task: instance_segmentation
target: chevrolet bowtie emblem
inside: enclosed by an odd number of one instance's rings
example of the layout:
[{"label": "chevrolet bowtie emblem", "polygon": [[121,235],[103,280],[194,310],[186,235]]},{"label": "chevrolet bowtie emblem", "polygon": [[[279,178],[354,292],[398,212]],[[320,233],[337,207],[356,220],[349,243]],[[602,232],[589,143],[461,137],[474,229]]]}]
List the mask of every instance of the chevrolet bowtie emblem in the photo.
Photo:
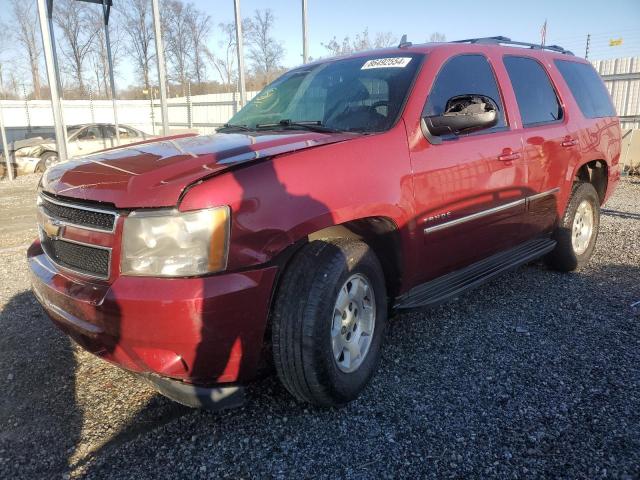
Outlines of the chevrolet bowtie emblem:
[{"label": "chevrolet bowtie emblem", "polygon": [[61,235],[62,231],[62,225],[60,221],[45,216],[43,219],[43,223],[42,227],[47,236],[53,239],[57,238]]}]

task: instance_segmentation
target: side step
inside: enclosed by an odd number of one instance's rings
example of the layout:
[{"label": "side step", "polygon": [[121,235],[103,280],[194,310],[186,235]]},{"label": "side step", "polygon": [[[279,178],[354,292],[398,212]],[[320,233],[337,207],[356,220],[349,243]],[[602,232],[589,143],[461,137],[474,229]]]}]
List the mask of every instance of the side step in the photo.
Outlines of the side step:
[{"label": "side step", "polygon": [[556,244],[554,240],[545,238],[528,241],[507,251],[501,252],[463,268],[417,286],[406,293],[397,298],[394,309],[411,309],[437,305],[467,290],[474,288],[503,273],[518,267],[542,256],[553,250]]}]

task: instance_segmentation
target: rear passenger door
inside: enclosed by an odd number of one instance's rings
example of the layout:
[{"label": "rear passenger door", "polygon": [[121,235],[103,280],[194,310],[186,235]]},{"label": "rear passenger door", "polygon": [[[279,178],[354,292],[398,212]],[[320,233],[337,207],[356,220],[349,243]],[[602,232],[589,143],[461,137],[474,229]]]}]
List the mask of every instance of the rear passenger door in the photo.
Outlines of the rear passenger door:
[{"label": "rear passenger door", "polygon": [[467,134],[442,136],[436,142],[421,138],[409,147],[412,165],[419,240],[422,244],[420,261],[424,268],[421,280],[425,281],[457,269],[520,243],[523,239],[520,227],[525,212],[526,184],[526,171],[522,153],[521,132],[512,130],[505,113],[504,102],[492,67],[485,55],[473,53],[454,56],[444,61],[436,76],[423,111],[423,116],[441,115],[449,98],[461,95],[477,94],[490,97],[498,106],[499,120],[495,127]]},{"label": "rear passenger door", "polygon": [[564,112],[555,87],[545,66],[536,58],[524,56],[504,55],[503,61],[515,95],[521,120],[528,180],[532,193],[528,200],[528,211],[524,225],[529,236],[536,236],[552,230],[557,217],[558,194],[572,156],[578,154],[578,140],[569,134]]}]

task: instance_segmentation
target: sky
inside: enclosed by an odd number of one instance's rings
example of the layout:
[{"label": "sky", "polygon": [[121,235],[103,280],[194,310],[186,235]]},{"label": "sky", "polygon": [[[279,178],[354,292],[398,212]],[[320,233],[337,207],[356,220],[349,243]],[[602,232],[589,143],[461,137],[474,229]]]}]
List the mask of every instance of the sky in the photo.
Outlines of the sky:
[{"label": "sky", "polygon": [[[326,50],[321,46],[335,36],[340,40],[347,35],[351,36],[367,27],[371,36],[379,31],[391,31],[398,37],[405,33],[413,43],[424,43],[432,32],[445,33],[447,40],[500,35],[519,41],[539,42],[541,26],[547,19],[547,44],[558,43],[566,48],[574,49],[576,54],[584,55],[585,42],[587,33],[593,34],[592,56],[600,58],[627,55],[640,55],[640,0],[540,0],[524,2],[514,1],[472,1],[468,0],[446,1],[406,0],[308,0],[308,8],[310,55],[314,57],[326,56]],[[241,12],[243,16],[250,15],[255,9],[271,8],[276,16],[276,37],[284,43],[286,50],[285,65],[292,66],[302,63],[301,0],[241,0]],[[233,0],[192,0],[200,9],[210,14],[215,23],[233,20]],[[608,47],[608,39],[623,37],[623,45],[619,47]]]},{"label": "sky", "polygon": [[[424,43],[434,31],[443,33],[448,40],[487,36],[503,35],[519,41],[539,42],[541,26],[547,20],[547,44],[558,44],[584,57],[587,32],[592,34],[590,58],[595,59],[640,55],[640,0],[540,0],[524,2],[499,0],[474,1],[468,0],[447,1],[407,0],[308,0],[309,46],[311,57],[327,56],[327,51],[321,44],[329,41],[335,36],[340,42],[344,36],[353,37],[367,27],[371,38],[378,32],[392,32],[397,38],[406,33],[410,42]],[[302,63],[301,0],[241,0],[242,17],[251,16],[256,9],[271,8],[276,18],[274,36],[285,45],[284,67],[292,67]],[[215,27],[209,45],[216,52],[221,37],[217,27],[218,23],[233,21],[233,0],[190,0],[196,7],[210,15]],[[132,67],[126,63],[120,65],[120,87],[133,82]],[[10,9],[0,8],[0,21],[11,23]],[[623,45],[616,47],[608,47],[609,39],[623,38]],[[125,4],[127,0],[114,0],[114,3]],[[0,0],[1,5],[8,0]]]}]

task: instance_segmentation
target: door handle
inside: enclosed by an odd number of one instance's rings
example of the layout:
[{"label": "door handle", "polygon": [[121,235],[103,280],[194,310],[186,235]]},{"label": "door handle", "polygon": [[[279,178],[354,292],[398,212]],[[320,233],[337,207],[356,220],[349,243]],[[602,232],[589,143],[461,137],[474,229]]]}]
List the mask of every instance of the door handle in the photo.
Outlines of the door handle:
[{"label": "door handle", "polygon": [[578,141],[571,137],[565,137],[565,139],[561,142],[561,146],[564,147],[570,147],[574,146],[578,144]]},{"label": "door handle", "polygon": [[504,149],[502,154],[498,156],[498,160],[501,161],[507,162],[519,159],[521,155],[517,152],[513,152],[511,149],[507,148],[508,149]]}]

